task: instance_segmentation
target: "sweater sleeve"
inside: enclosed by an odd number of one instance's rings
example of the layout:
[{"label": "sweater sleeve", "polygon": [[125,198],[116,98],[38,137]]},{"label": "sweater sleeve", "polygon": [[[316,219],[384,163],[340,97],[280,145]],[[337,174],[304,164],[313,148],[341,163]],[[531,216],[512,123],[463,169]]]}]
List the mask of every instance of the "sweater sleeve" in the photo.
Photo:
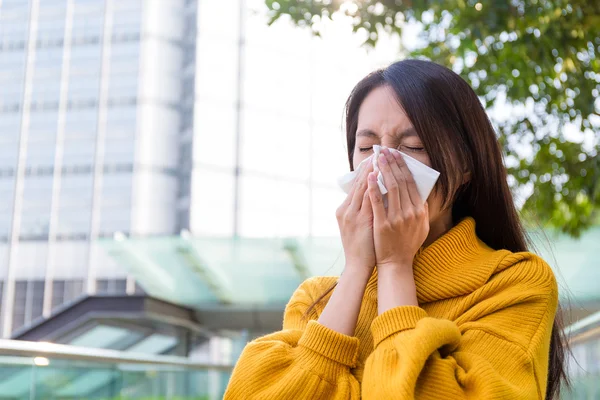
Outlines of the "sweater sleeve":
[{"label": "sweater sleeve", "polygon": [[307,319],[303,315],[311,303],[310,288],[315,282],[314,278],[306,281],[296,290],[286,308],[284,315],[283,330],[257,339],[247,344],[234,369],[224,397],[226,400],[249,399],[360,399],[360,386],[349,370],[356,365],[359,342],[357,338],[348,336],[329,329],[316,321]]},{"label": "sweater sleeve", "polygon": [[423,308],[412,306],[404,306],[391,309],[378,316],[371,325],[375,348],[367,360],[362,385],[362,399],[508,399],[543,399],[545,395],[551,330],[558,303],[558,291],[555,279],[549,267],[539,259],[525,261],[494,277],[480,290],[472,294],[474,304],[454,321],[430,317]]}]

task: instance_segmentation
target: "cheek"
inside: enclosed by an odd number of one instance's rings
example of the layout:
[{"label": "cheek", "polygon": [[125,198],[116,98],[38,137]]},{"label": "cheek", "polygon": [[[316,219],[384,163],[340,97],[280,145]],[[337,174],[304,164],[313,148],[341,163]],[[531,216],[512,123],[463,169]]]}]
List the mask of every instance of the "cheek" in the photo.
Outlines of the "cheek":
[{"label": "cheek", "polygon": [[408,154],[412,157],[424,164],[430,167],[431,167],[431,163],[429,158],[427,154],[423,153],[418,153],[420,154]]},{"label": "cheek", "polygon": [[366,159],[369,155],[370,154],[364,154],[357,150],[355,150],[353,157],[353,166],[355,170],[361,162]]}]

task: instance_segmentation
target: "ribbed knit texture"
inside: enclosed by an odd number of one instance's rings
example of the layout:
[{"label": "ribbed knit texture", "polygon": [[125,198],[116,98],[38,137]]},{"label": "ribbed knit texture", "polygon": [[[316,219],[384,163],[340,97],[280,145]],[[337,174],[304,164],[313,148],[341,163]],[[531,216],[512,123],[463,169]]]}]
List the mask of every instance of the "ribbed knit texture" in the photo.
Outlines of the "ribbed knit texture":
[{"label": "ribbed knit texture", "polygon": [[377,269],[373,274],[366,289],[354,337],[340,334],[316,322],[328,299],[322,301],[306,319],[303,315],[312,302],[335,281],[337,277],[321,277],[308,279],[295,292],[285,310],[283,330],[257,339],[246,346],[235,368],[224,399],[361,399],[374,400],[397,399],[543,399],[545,395],[551,330],[558,303],[558,291],[555,278],[549,266],[534,254],[492,250],[476,237],[474,219],[467,218],[434,243],[417,254],[413,266],[419,306],[401,306],[377,315]]}]

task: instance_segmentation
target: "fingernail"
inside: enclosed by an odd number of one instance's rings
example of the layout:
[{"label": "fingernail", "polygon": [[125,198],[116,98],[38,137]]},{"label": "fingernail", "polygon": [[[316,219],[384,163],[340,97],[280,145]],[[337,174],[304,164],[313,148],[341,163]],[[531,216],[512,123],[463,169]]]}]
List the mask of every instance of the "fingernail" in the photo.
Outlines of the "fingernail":
[{"label": "fingernail", "polygon": [[380,154],[379,161],[380,162],[384,164],[388,164],[386,163],[388,162],[385,155],[384,154]]},{"label": "fingernail", "polygon": [[371,182],[376,182],[377,180],[377,174],[373,172],[370,172],[368,176],[368,180]]}]

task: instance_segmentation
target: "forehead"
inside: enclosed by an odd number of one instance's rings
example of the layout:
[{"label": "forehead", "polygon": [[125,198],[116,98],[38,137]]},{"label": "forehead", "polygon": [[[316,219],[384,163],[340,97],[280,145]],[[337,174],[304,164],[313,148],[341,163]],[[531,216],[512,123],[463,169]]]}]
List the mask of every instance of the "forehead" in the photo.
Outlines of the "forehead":
[{"label": "forehead", "polygon": [[394,92],[389,86],[385,85],[374,89],[364,99],[359,109],[358,122],[358,130],[365,129],[369,129],[381,136],[393,134],[394,132],[406,130],[412,128],[412,124],[397,100]]}]

